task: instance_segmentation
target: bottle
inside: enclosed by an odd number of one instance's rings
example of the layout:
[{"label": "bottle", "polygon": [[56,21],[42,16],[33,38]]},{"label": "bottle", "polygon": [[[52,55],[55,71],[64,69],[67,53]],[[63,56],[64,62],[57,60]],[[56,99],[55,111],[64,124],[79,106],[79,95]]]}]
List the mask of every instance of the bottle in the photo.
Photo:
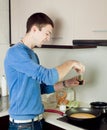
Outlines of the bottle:
[{"label": "bottle", "polygon": [[2,75],[1,82],[1,96],[7,96],[8,95],[8,91],[7,86],[6,79],[4,75]]}]

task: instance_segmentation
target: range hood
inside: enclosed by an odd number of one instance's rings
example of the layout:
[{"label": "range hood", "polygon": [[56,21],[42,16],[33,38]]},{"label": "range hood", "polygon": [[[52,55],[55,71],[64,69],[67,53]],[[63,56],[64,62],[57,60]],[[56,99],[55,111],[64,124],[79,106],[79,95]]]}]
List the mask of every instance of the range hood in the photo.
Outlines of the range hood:
[{"label": "range hood", "polygon": [[107,46],[107,40],[81,40],[77,39],[79,40],[73,40],[73,45],[76,46],[85,46],[83,45],[92,46]]}]

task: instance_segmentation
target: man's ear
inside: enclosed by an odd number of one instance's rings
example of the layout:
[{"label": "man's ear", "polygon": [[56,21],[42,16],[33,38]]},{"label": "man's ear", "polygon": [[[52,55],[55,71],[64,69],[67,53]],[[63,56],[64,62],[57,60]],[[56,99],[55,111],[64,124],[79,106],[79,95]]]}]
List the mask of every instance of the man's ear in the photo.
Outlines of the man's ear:
[{"label": "man's ear", "polygon": [[38,30],[38,27],[35,25],[33,25],[31,29],[33,32],[34,30],[34,32]]}]

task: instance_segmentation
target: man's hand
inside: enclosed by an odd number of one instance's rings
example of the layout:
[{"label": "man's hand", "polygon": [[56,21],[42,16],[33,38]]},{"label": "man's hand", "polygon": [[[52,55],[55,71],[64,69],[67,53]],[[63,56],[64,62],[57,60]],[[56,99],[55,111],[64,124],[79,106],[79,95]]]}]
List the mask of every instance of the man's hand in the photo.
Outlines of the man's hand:
[{"label": "man's hand", "polygon": [[79,74],[81,74],[85,72],[85,66],[78,61],[72,60],[73,64],[73,67],[72,68]]},{"label": "man's hand", "polygon": [[64,81],[61,81],[55,84],[54,87],[55,91],[58,91],[64,88],[72,88],[80,85],[84,85],[85,84],[85,80],[83,79],[83,75],[82,78],[79,74],[78,76],[73,77]]},{"label": "man's hand", "polygon": [[67,61],[61,65],[56,67],[57,70],[59,75],[59,81],[62,81],[65,76],[73,69],[79,74],[83,74],[85,71],[85,66],[83,64],[78,61],[74,60],[70,60],[68,61]]},{"label": "man's hand", "polygon": [[[75,87],[79,85],[80,85],[79,76],[76,76],[72,78],[64,81],[65,83],[65,87],[69,88],[69,87],[73,88],[71,87]],[[83,81],[82,79],[83,83],[84,85],[85,83],[84,79]]]}]

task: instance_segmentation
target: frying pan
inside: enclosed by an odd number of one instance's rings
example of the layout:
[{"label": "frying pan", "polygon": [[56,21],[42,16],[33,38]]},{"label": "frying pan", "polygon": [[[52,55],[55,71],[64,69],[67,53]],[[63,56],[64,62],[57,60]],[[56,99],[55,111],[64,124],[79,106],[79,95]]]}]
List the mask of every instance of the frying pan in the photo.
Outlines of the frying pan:
[{"label": "frying pan", "polygon": [[[69,120],[74,121],[87,121],[87,122],[96,120],[97,119],[101,116],[101,111],[93,109],[94,108],[82,107],[79,107],[75,108],[70,108],[70,109],[66,111],[66,115]],[[74,113],[84,113],[91,114],[95,116],[94,118],[81,118],[71,117],[72,114],[76,114]]]},{"label": "frying pan", "polygon": [[[45,112],[50,112],[60,114],[62,116],[66,116],[69,120],[74,121],[82,122],[80,121],[84,122],[82,121],[88,122],[86,121],[90,122],[88,121],[93,121],[99,119],[101,115],[101,111],[99,111],[99,110],[87,107],[79,107],[75,108],[71,108],[65,111],[67,112],[64,113],[58,110],[52,109],[45,109]],[[95,118],[78,118],[70,117],[72,116],[70,115],[76,113],[84,113],[91,114],[95,116]]]}]

